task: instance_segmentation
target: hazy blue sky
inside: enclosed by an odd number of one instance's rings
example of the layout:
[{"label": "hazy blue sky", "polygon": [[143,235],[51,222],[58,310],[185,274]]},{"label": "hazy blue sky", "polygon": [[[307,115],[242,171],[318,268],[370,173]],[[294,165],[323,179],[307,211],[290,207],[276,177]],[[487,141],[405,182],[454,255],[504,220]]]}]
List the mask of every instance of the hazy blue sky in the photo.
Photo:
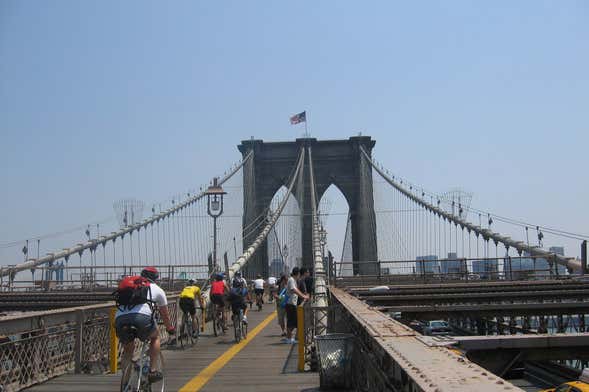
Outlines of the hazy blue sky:
[{"label": "hazy blue sky", "polygon": [[589,143],[589,1],[424,1],[412,2],[306,1],[288,2],[234,1],[194,2],[106,1],[0,1],[0,242],[66,229],[111,216],[113,200],[131,196],[147,201],[162,200],[206,182],[240,158],[235,145],[251,136],[268,140],[290,140],[301,135],[301,128],[289,126],[288,116],[307,109],[310,131],[317,138],[346,138],[360,132],[377,140],[374,155],[389,169],[440,193],[458,185],[476,194],[472,204],[501,214],[579,232],[588,232],[586,153]]}]

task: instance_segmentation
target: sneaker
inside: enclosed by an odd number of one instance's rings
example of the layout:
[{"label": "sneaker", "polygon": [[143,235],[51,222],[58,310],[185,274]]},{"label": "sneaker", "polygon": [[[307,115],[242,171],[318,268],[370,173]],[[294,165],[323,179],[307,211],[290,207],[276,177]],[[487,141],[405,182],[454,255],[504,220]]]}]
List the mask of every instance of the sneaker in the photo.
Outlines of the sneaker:
[{"label": "sneaker", "polygon": [[292,344],[298,344],[298,341],[295,339],[293,338],[289,340],[289,343]]},{"label": "sneaker", "polygon": [[155,383],[162,380],[163,378],[163,374],[159,371],[150,371],[148,375],[148,381],[151,383]]},{"label": "sneaker", "polygon": [[289,344],[291,339],[289,339],[285,337],[281,339],[280,342],[285,344]]},{"label": "sneaker", "polygon": [[196,339],[197,338],[199,337],[198,332],[193,332],[192,337]]}]

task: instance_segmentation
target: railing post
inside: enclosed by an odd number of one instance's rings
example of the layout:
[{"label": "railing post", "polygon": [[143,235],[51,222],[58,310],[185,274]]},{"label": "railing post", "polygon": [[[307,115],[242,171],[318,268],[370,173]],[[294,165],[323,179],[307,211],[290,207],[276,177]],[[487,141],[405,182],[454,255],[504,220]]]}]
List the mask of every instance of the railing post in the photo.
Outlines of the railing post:
[{"label": "railing post", "polygon": [[74,358],[75,366],[74,370],[76,374],[81,373],[82,371],[83,355],[83,351],[84,315],[84,310],[80,309],[76,311],[75,337]]},{"label": "railing post", "polygon": [[110,335],[109,363],[110,372],[114,374],[118,369],[118,339],[116,333],[115,324],[116,306],[110,309],[109,317]]}]

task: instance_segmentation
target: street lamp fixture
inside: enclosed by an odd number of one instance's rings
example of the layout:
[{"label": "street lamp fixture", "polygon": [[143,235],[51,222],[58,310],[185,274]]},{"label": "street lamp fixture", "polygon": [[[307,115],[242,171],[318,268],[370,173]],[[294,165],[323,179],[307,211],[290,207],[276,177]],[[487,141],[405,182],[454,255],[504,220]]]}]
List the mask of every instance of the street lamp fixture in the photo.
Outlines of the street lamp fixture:
[{"label": "street lamp fixture", "polygon": [[223,200],[226,193],[218,183],[218,179],[216,176],[213,180],[213,184],[205,191],[207,198],[207,212],[213,219],[213,266],[209,266],[209,275],[213,272],[212,269],[217,267],[217,219],[223,212]]}]

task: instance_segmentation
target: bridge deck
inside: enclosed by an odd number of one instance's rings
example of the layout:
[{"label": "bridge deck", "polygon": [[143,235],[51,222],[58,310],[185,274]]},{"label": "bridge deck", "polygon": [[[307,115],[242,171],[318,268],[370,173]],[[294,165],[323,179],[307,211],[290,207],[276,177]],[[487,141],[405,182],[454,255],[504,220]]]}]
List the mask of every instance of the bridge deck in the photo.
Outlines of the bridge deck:
[{"label": "bridge deck", "polygon": [[[273,315],[274,305],[267,304],[261,312],[253,310],[248,314],[250,335],[246,341],[240,343],[241,349],[225,363],[217,363],[217,372],[209,379],[201,372],[206,368],[208,373],[215,370],[211,364],[225,353],[226,358],[237,349],[231,334],[215,338],[208,324],[204,334],[194,348],[181,350],[170,347],[164,353],[166,364],[166,391],[228,391],[233,390],[262,392],[267,391],[304,391],[308,392],[318,390],[319,380],[318,373],[300,373],[296,372],[297,352],[296,347],[280,343],[280,330]],[[82,375],[70,374],[58,377],[43,384],[32,387],[26,391],[76,391],[93,392],[118,390],[120,373],[113,375]],[[258,335],[254,336],[256,326],[260,326]],[[267,325],[261,325],[266,320]]]}]

